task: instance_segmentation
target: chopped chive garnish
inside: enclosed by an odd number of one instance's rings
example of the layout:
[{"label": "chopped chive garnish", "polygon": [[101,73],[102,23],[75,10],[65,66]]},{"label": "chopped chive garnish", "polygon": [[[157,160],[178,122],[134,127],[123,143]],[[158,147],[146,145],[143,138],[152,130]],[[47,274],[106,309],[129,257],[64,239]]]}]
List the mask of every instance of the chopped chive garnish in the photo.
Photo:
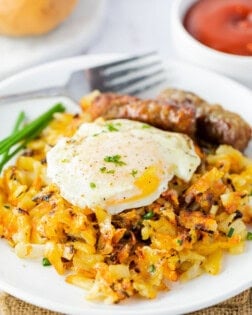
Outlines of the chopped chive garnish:
[{"label": "chopped chive garnish", "polygon": [[4,205],[4,208],[9,209],[10,209],[10,206],[6,205]]},{"label": "chopped chive garnish", "polygon": [[25,118],[25,114],[23,111],[19,113],[18,117],[14,126],[13,132],[15,132],[19,130],[21,125],[23,122]]},{"label": "chopped chive garnish", "polygon": [[119,129],[115,127],[115,125],[111,123],[107,123],[106,126],[108,130],[108,131],[113,132],[119,131]]},{"label": "chopped chive garnish", "polygon": [[135,177],[137,175],[138,171],[134,169],[133,169],[131,173],[132,176]]},{"label": "chopped chive garnish", "polygon": [[110,174],[114,174],[115,172],[115,170],[109,170],[105,167],[101,167],[100,170],[102,173]]},{"label": "chopped chive garnish", "polygon": [[[20,112],[15,123],[13,130],[11,134],[12,135],[19,130],[21,125],[23,122],[25,118],[25,114],[22,110],[22,112]],[[8,157],[10,149],[9,147],[4,153],[2,158],[1,165],[3,162],[4,161],[8,159]],[[1,172],[1,168],[0,170]]]},{"label": "chopped chive garnish", "polygon": [[95,187],[96,189],[96,184],[93,182],[90,183],[90,188],[94,189]]},{"label": "chopped chive garnish", "polygon": [[149,267],[149,271],[150,273],[154,273],[156,270],[156,268],[154,264],[151,264]]},{"label": "chopped chive garnish", "polygon": [[154,213],[152,210],[143,215],[143,219],[148,220],[152,218],[153,218],[154,214]]},{"label": "chopped chive garnish", "polygon": [[[18,131],[20,130],[21,125],[23,122],[25,118],[25,114],[22,110],[22,112],[20,112],[15,123],[12,133],[13,134]],[[9,150],[4,153],[7,153],[8,155]]]},{"label": "chopped chive garnish", "polygon": [[118,166],[122,166],[127,164],[123,161],[121,161],[121,156],[119,155],[115,155],[113,156],[106,156],[104,159],[104,161],[109,163],[113,163]]},{"label": "chopped chive garnish", "polygon": [[[25,126],[20,130],[16,130],[9,136],[1,141],[0,142],[0,155],[2,155],[2,159],[0,163],[0,172],[6,163],[15,155],[26,146],[28,142],[37,137],[53,118],[54,113],[59,112],[63,112],[66,110],[62,104],[57,104],[33,121]],[[24,118],[22,113],[21,113],[15,125],[19,128]],[[9,151],[12,149],[12,152]]]},{"label": "chopped chive garnish", "polygon": [[44,267],[49,266],[51,266],[51,264],[49,260],[47,259],[49,258],[44,257],[42,260],[42,264]]},{"label": "chopped chive garnish", "polygon": [[60,161],[63,163],[68,163],[69,161],[70,160],[65,158]]},{"label": "chopped chive garnish", "polygon": [[247,235],[247,240],[252,240],[252,232],[248,232]]},{"label": "chopped chive garnish", "polygon": [[25,140],[27,136],[31,136],[33,132],[37,130],[37,128],[41,126],[45,122],[49,123],[52,118],[53,118],[53,114],[57,112],[63,112],[65,109],[62,104],[56,104],[56,105],[33,121],[29,124],[24,127],[21,131],[18,131],[14,133],[10,136],[0,141],[0,154],[4,153],[8,148],[12,147],[12,146],[20,141]]},{"label": "chopped chive garnish", "polygon": [[183,244],[183,240],[181,239],[177,239],[177,243],[181,246]]},{"label": "chopped chive garnish", "polygon": [[151,128],[151,126],[147,124],[142,124],[142,128],[144,129]]},{"label": "chopped chive garnish", "polygon": [[228,232],[227,235],[230,239],[231,238],[235,230],[233,227],[231,227]]}]

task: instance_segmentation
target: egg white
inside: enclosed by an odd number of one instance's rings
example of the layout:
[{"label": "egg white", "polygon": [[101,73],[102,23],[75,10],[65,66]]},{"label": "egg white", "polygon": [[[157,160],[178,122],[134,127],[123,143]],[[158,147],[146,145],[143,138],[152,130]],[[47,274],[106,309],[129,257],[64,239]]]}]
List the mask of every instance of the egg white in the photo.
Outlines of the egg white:
[{"label": "egg white", "polygon": [[72,138],[62,138],[47,154],[47,175],[50,180],[59,187],[62,196],[72,204],[81,207],[88,207],[92,209],[102,208],[113,214],[118,213],[124,210],[149,205],[159,197],[167,188],[168,183],[175,175],[188,182],[200,163],[200,158],[196,153],[191,139],[185,135],[181,134],[163,131],[140,122],[123,119],[117,119],[108,121],[99,120],[95,122],[82,124],[76,133]]}]

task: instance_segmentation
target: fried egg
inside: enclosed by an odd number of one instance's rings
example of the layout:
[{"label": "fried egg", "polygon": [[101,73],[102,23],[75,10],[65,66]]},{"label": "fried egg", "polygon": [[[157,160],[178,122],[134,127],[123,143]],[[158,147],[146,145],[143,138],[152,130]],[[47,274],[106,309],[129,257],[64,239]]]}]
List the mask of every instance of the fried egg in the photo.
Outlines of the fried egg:
[{"label": "fried egg", "polygon": [[187,135],[160,130],[140,122],[123,119],[117,119],[108,121],[100,120],[90,123],[83,123],[72,138],[61,138],[57,143],[47,154],[47,176],[51,182],[57,185],[62,196],[72,204],[81,207],[88,207],[92,209],[102,208],[111,214],[116,214],[128,209],[150,205],[167,189],[169,182],[175,175],[185,181],[189,181],[200,163],[200,158],[196,153],[191,139]]}]

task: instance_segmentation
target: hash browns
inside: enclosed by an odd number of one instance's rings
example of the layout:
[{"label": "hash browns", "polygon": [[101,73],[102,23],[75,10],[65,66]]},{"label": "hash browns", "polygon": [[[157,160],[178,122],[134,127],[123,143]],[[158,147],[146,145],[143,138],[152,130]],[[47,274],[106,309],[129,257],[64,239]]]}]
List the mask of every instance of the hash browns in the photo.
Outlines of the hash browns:
[{"label": "hash browns", "polygon": [[170,282],[187,281],[205,272],[216,276],[221,270],[223,253],[241,254],[244,250],[247,230],[245,223],[252,223],[252,161],[230,146],[222,145],[214,152],[207,153],[198,148],[202,162],[191,181],[187,183],[175,177],[169,184],[168,189],[155,202],[148,206],[129,210],[112,216],[100,208],[95,213],[87,208],[82,209],[72,205],[62,198],[57,187],[47,182],[45,174],[46,168],[46,153],[57,141],[60,136],[72,136],[80,124],[91,119],[84,112],[78,115],[66,114],[57,114],[54,121],[45,129],[39,138],[29,143],[23,154],[17,158],[16,163],[5,170],[0,180],[0,235],[7,240],[20,258],[46,257],[60,275],[66,274],[67,282],[89,290],[87,298],[93,300],[102,300],[106,303],[117,303],[132,296],[139,295],[146,298],[155,298],[159,291],[168,290]]}]

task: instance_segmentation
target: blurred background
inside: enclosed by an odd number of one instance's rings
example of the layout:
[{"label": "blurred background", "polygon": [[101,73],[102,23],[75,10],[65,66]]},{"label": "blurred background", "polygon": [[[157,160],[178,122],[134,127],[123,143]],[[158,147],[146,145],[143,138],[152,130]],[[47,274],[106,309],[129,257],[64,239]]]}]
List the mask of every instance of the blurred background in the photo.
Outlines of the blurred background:
[{"label": "blurred background", "polygon": [[177,0],[107,0],[107,11],[104,20],[103,28],[88,50],[88,52],[93,53],[129,52],[132,53],[151,50],[158,50],[161,54],[165,56],[174,54],[171,36],[171,30],[170,19],[172,3]]},{"label": "blurred background", "polygon": [[[184,16],[196,0],[35,0],[0,0],[0,80],[35,65],[65,57],[69,57],[84,54],[124,53],[133,54],[149,51],[157,50],[163,59],[178,59],[191,62],[227,75],[243,83],[252,88],[252,0],[226,0],[221,2],[234,7],[226,7],[226,12],[230,12],[223,30],[215,32],[223,35],[223,40],[229,36],[229,39],[247,36],[248,49],[250,49],[249,56],[240,56],[232,54],[221,53],[202,44],[189,35],[183,26],[183,17],[179,22],[180,16]],[[209,4],[218,4],[218,0],[200,0]],[[230,25],[233,32],[226,36],[224,32]],[[210,30],[212,26],[206,25]]]},{"label": "blurred background", "polygon": [[7,36],[0,36],[0,58],[2,61],[0,68],[0,80],[18,71],[36,64],[60,58],[82,54],[119,53],[134,53],[151,50],[157,50],[164,56],[169,58],[174,56],[170,35],[170,11],[173,0],[79,0],[71,15],[60,25],[57,28],[46,34],[38,36],[13,37]]}]

